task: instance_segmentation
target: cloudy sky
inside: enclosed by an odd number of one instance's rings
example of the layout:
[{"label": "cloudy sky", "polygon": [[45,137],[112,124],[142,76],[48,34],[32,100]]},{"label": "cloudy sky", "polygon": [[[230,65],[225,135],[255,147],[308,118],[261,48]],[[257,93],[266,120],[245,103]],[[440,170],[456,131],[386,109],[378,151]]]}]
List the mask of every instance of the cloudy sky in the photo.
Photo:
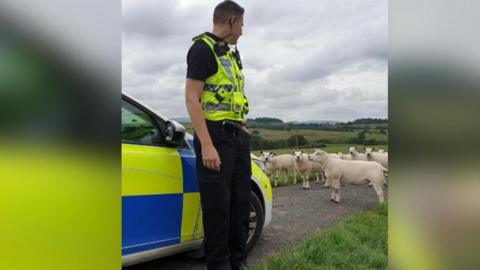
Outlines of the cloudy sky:
[{"label": "cloudy sky", "polygon": [[[292,1],[288,0],[248,1],[238,0],[239,4],[245,8],[244,29],[238,45],[242,58],[246,80],[246,91],[251,110],[247,118],[264,117],[277,117],[287,121],[324,120],[347,121],[365,117],[386,118],[388,114],[388,3],[383,0],[346,0],[340,1],[320,0]],[[186,70],[186,55],[191,43],[191,38],[205,31],[211,31],[213,9],[219,1],[199,0],[164,1],[158,0],[123,0],[122,61],[123,91],[148,105],[167,117],[187,117],[184,99],[184,86]]]}]

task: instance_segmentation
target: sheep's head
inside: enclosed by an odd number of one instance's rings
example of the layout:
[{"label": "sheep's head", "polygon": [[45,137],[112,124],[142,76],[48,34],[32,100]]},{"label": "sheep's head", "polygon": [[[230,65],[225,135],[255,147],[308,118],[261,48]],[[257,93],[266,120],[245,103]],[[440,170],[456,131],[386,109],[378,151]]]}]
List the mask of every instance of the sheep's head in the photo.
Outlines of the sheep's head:
[{"label": "sheep's head", "polygon": [[260,160],[265,163],[271,161],[272,157],[276,154],[275,153],[271,152],[266,152],[260,151],[261,155]]},{"label": "sheep's head", "polygon": [[356,147],[354,146],[349,148],[349,153],[353,156],[357,154]]},{"label": "sheep's head", "polygon": [[329,158],[327,153],[325,151],[318,149],[317,149],[311,154],[309,154],[309,160],[313,162],[318,162],[322,164],[323,163]]},{"label": "sheep's head", "polygon": [[365,149],[365,153],[367,157],[368,158],[372,158],[372,148],[367,148]]},{"label": "sheep's head", "polygon": [[304,152],[302,151],[294,151],[293,154],[295,158],[295,160],[300,161],[303,156]]}]

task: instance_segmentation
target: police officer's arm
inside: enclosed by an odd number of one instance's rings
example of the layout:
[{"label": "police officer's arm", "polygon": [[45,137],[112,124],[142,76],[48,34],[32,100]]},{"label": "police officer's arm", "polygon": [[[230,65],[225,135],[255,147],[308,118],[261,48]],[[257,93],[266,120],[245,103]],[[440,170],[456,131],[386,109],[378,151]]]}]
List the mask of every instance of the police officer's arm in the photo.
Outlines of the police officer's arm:
[{"label": "police officer's arm", "polygon": [[187,109],[191,119],[192,125],[195,131],[195,132],[201,143],[202,158],[204,166],[210,169],[219,171],[221,163],[218,153],[213,144],[209,133],[206,124],[205,118],[204,118],[200,102],[199,102],[202,90],[204,86],[204,82],[203,81],[187,78],[185,87],[186,103]]}]

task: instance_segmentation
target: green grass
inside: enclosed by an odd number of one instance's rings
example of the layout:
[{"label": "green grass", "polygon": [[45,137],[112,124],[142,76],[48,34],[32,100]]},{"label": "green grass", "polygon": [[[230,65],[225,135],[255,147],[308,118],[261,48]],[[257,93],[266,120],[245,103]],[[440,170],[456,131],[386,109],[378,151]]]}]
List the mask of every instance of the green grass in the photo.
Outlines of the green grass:
[{"label": "green grass", "polygon": [[387,258],[388,251],[387,244],[388,207],[386,203],[376,209],[355,215],[347,218],[329,229],[319,231],[308,237],[301,243],[282,251],[276,255],[268,257],[261,263],[249,269],[256,270],[308,270],[331,269],[387,269]]}]

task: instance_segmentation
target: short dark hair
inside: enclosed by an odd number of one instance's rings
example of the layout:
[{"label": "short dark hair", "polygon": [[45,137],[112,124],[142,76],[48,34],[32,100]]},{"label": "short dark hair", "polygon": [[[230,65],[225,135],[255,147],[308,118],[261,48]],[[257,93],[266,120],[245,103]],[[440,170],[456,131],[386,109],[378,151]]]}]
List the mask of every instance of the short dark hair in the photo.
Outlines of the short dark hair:
[{"label": "short dark hair", "polygon": [[244,8],[243,8],[235,2],[230,0],[225,0],[218,4],[215,8],[213,18],[213,23],[216,24],[223,24],[227,23],[229,19],[233,16],[237,16],[239,17],[243,16],[244,12]]}]

